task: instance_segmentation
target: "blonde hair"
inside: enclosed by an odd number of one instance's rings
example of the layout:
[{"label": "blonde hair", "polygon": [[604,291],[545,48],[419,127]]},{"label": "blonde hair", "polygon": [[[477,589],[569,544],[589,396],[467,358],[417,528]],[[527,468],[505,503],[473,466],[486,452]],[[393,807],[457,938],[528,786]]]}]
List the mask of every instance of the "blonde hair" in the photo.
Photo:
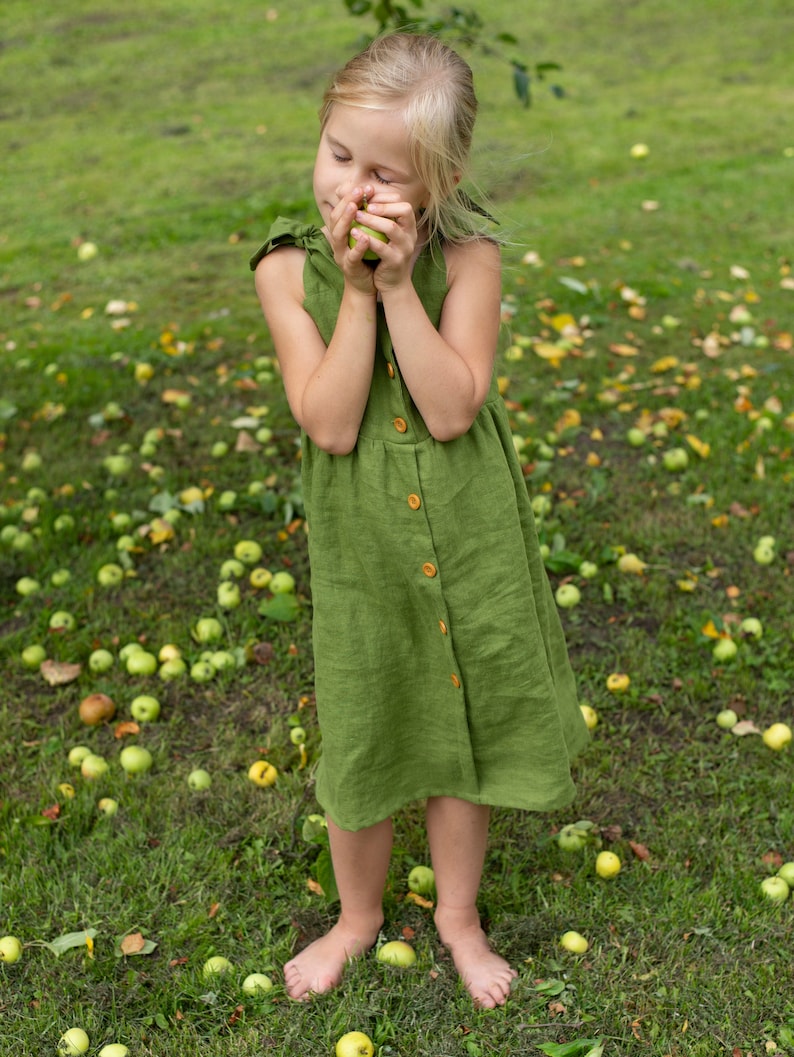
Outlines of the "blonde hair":
[{"label": "blonde hair", "polygon": [[467,171],[477,107],[471,68],[457,53],[433,36],[399,32],[377,38],[363,51],[351,59],[333,78],[325,93],[319,115],[323,129],[336,104],[375,109],[400,108],[404,115],[410,156],[417,173],[428,192],[428,200],[420,223],[426,228],[428,237],[441,236],[451,241],[461,241],[482,236],[486,228],[486,215],[459,186]]}]

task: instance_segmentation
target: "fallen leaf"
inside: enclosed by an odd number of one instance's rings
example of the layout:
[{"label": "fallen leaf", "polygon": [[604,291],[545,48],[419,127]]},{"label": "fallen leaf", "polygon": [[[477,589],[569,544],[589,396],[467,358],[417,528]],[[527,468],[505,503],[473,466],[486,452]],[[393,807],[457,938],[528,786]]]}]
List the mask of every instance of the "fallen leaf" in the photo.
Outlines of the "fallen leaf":
[{"label": "fallen leaf", "polygon": [[140,727],[138,723],[134,721],[124,721],[117,724],[114,730],[114,738],[119,739],[130,735],[134,735],[140,733]]},{"label": "fallen leaf", "polygon": [[208,918],[212,919],[216,916],[220,908],[221,903],[216,902],[212,904],[208,913]]},{"label": "fallen leaf", "polygon": [[616,355],[626,358],[638,355],[638,349],[635,347],[626,343],[613,343],[609,345],[609,350]]},{"label": "fallen leaf", "polygon": [[324,894],[322,887],[317,881],[311,878],[307,878],[307,887],[312,893],[316,895],[323,896]]},{"label": "fallen leaf", "polygon": [[647,861],[650,857],[649,849],[645,845],[633,841],[629,841],[629,846],[636,857],[642,861]]},{"label": "fallen leaf", "polygon": [[406,901],[412,902],[421,907],[428,909],[432,908],[434,905],[433,901],[428,900],[414,892],[408,892],[405,897]]},{"label": "fallen leaf", "polygon": [[39,669],[46,682],[51,686],[65,685],[74,681],[80,676],[82,669],[82,665],[78,663],[59,662],[54,660],[48,659],[41,664]]},{"label": "fallen leaf", "polygon": [[50,807],[42,810],[41,815],[46,818],[55,821],[60,816],[61,810],[60,804],[56,803]]},{"label": "fallen leaf", "polygon": [[239,430],[235,444],[235,452],[240,453],[254,453],[261,450],[261,445],[245,430]]},{"label": "fallen leaf", "polygon": [[118,947],[124,955],[132,955],[138,953],[143,949],[145,942],[143,935],[138,932],[125,935]]},{"label": "fallen leaf", "polygon": [[731,733],[737,736],[744,736],[761,733],[760,729],[750,720],[742,720],[731,729]]}]

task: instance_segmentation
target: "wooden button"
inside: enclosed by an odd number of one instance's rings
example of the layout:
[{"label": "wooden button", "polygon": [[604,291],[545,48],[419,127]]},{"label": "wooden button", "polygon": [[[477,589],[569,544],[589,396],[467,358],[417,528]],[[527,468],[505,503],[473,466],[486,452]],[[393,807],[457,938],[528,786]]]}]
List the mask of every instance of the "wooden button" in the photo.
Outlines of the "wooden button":
[{"label": "wooden button", "polygon": [[446,624],[443,620],[439,620],[439,626],[440,630],[443,635],[448,635],[448,629]]},{"label": "wooden button", "polygon": [[391,363],[387,363],[387,367],[386,368],[389,378],[394,378],[395,374],[395,370],[393,365]]},{"label": "wooden button", "polygon": [[410,493],[407,499],[409,507],[413,510],[418,510],[421,506],[421,500],[419,496],[414,493]]},{"label": "wooden button", "polygon": [[404,434],[407,430],[408,427],[406,422],[402,417],[398,417],[393,420],[393,424],[395,428],[399,433]]},{"label": "wooden button", "polygon": [[437,574],[437,569],[431,562],[427,562],[422,565],[422,570],[425,576],[429,578],[434,578]]},{"label": "wooden button", "polygon": [[456,688],[460,688],[461,683],[459,679],[455,673],[452,673],[450,677],[453,685]]}]

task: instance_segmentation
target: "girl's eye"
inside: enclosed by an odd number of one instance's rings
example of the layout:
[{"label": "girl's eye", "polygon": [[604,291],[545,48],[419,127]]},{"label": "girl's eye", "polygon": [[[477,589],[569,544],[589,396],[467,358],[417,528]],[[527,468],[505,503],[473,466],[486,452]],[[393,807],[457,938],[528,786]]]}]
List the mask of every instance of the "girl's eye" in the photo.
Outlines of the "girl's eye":
[{"label": "girl's eye", "polygon": [[332,151],[332,156],[335,162],[340,163],[344,163],[350,160],[348,157],[342,156]]},{"label": "girl's eye", "polygon": [[378,173],[374,171],[374,174],[376,181],[382,184],[389,185],[392,181],[384,178]]}]

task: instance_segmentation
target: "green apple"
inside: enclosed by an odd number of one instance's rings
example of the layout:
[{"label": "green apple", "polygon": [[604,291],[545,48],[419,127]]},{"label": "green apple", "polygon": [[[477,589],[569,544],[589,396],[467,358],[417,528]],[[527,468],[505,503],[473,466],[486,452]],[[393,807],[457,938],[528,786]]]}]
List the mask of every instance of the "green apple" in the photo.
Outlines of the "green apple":
[{"label": "green apple", "polygon": [[140,642],[134,641],[126,644],[119,650],[119,658],[122,663],[126,665],[127,660],[133,653],[143,651],[143,647]]},{"label": "green apple", "polygon": [[662,461],[665,468],[671,472],[680,472],[684,470],[688,467],[689,459],[686,449],[679,447],[675,447],[665,451],[662,456]]},{"label": "green apple", "polygon": [[83,262],[87,262],[93,259],[99,252],[96,243],[89,241],[82,241],[77,248],[77,256],[79,261]]},{"label": "green apple", "polygon": [[114,816],[118,811],[119,805],[117,800],[109,797],[103,797],[98,801],[97,806],[100,812],[102,812],[105,816],[110,817]]},{"label": "green apple", "polygon": [[585,560],[581,562],[578,571],[579,575],[588,580],[593,578],[599,573],[598,565],[594,562]]},{"label": "green apple", "polygon": [[34,537],[29,531],[20,531],[10,541],[11,547],[14,551],[21,552],[26,552],[32,550],[34,545]]},{"label": "green apple", "polygon": [[190,676],[193,681],[200,683],[208,682],[214,678],[217,673],[215,668],[209,660],[201,660],[194,663],[190,669]]},{"label": "green apple", "polygon": [[122,1044],[112,1043],[103,1047],[99,1052],[98,1057],[128,1057],[129,1051],[128,1047]]},{"label": "green apple", "polygon": [[88,746],[82,745],[77,745],[70,750],[67,757],[70,765],[75,768],[79,768],[86,757],[92,754],[91,750]]},{"label": "green apple", "polygon": [[630,156],[635,160],[644,160],[650,154],[649,147],[644,143],[635,143],[630,150]]},{"label": "green apple", "polygon": [[272,989],[273,985],[271,978],[264,974],[260,973],[251,973],[243,980],[242,989],[245,994],[252,995],[269,991]]},{"label": "green apple", "polygon": [[144,650],[140,649],[131,653],[126,660],[125,667],[127,671],[130,675],[135,675],[148,676],[153,674],[157,671],[158,665],[157,659],[155,655]]},{"label": "green apple", "polygon": [[23,665],[32,670],[38,670],[43,662],[47,657],[46,651],[41,644],[31,644],[23,648],[20,655]]},{"label": "green apple", "polygon": [[714,645],[712,653],[715,660],[721,663],[731,660],[736,656],[738,649],[736,644],[732,638],[726,637],[721,637]]},{"label": "green apple", "polygon": [[204,964],[202,971],[205,977],[224,974],[233,968],[230,961],[224,957],[220,956],[212,956]]},{"label": "green apple", "polygon": [[289,737],[292,744],[298,746],[306,743],[306,730],[301,726],[295,726],[290,731]]},{"label": "green apple", "polygon": [[211,665],[215,668],[216,672],[226,671],[236,669],[237,665],[237,660],[234,654],[229,650],[218,650],[211,653],[208,659]]},{"label": "green apple", "polygon": [[774,751],[780,751],[787,747],[792,741],[792,729],[786,724],[781,722],[777,722],[765,729],[762,735],[762,739],[765,745]]},{"label": "green apple", "polygon": [[234,548],[234,557],[247,565],[256,565],[260,560],[262,556],[262,549],[259,543],[253,540],[242,540],[237,542]]},{"label": "green apple", "polygon": [[412,946],[405,941],[401,940],[395,940],[383,944],[379,949],[377,955],[378,960],[386,964],[403,968],[415,964],[416,960],[416,954]]},{"label": "green apple", "polygon": [[117,512],[112,515],[110,520],[113,529],[116,533],[121,534],[128,532],[133,524],[133,520],[130,514],[125,512]]},{"label": "green apple", "polygon": [[[385,244],[389,242],[387,236],[381,232],[361,223],[354,222],[354,228],[364,234]],[[363,260],[374,261],[380,260],[378,256],[372,249],[367,249],[363,255]],[[357,243],[357,238],[353,235],[352,228],[348,238],[349,248],[354,249]],[[361,210],[366,212],[368,207],[366,198],[362,201]]]},{"label": "green apple", "polygon": [[106,760],[98,754],[90,753],[82,759],[80,766],[81,775],[88,780],[95,780],[103,776],[108,771],[109,766]]},{"label": "green apple", "polygon": [[89,655],[88,662],[88,666],[91,671],[97,674],[103,673],[109,670],[114,664],[114,658],[112,653],[106,649],[102,648],[97,648]]},{"label": "green apple", "polygon": [[407,878],[408,888],[413,892],[419,895],[428,896],[433,894],[435,887],[435,878],[434,871],[430,867],[423,865],[416,865],[410,871]]},{"label": "green apple", "polygon": [[18,938],[10,935],[0,938],[0,962],[6,964],[12,964],[18,961],[22,953],[22,945]]},{"label": "green apple", "polygon": [[599,717],[597,711],[590,705],[586,703],[582,703],[579,707],[588,730],[593,731],[597,726]]},{"label": "green apple", "polygon": [[785,902],[788,899],[790,892],[789,886],[782,876],[776,875],[764,879],[760,885],[763,895],[772,902],[779,903]]},{"label": "green apple", "polygon": [[228,580],[241,578],[245,573],[245,565],[239,559],[233,558],[224,561],[220,569],[220,579],[224,581]]},{"label": "green apple", "polygon": [[635,447],[639,447],[645,444],[647,439],[644,431],[637,427],[632,427],[627,431],[626,438],[630,446]]},{"label": "green apple", "polygon": [[76,621],[73,615],[66,611],[56,611],[50,617],[48,627],[54,631],[72,631],[76,626]]},{"label": "green apple", "polygon": [[194,627],[193,636],[197,642],[205,644],[219,640],[223,634],[223,626],[217,618],[211,617],[199,618]]},{"label": "green apple", "polygon": [[794,862],[790,861],[783,864],[777,872],[777,876],[782,878],[789,886],[789,888],[794,888]]},{"label": "green apple", "polygon": [[133,463],[131,457],[127,454],[108,455],[103,461],[102,465],[112,477],[124,477],[131,471]]},{"label": "green apple", "polygon": [[581,601],[581,594],[578,588],[573,583],[567,583],[559,586],[555,593],[555,601],[560,608],[567,609],[575,607]]},{"label": "green apple", "polygon": [[373,1057],[375,1051],[373,1042],[367,1035],[359,1031],[351,1031],[342,1036],[336,1043],[334,1053],[335,1057]]},{"label": "green apple", "polygon": [[237,493],[232,490],[224,490],[218,497],[217,504],[219,509],[223,511],[230,511],[235,507],[237,500]]},{"label": "green apple", "polygon": [[576,954],[585,954],[589,947],[589,943],[586,938],[576,931],[571,930],[564,933],[560,939],[560,945],[565,949]]},{"label": "green apple", "polygon": [[238,607],[241,602],[241,594],[239,585],[230,581],[224,580],[219,583],[217,589],[217,601],[219,606],[224,609],[233,609]]},{"label": "green apple", "polygon": [[151,754],[148,750],[140,746],[134,745],[129,745],[122,749],[119,757],[119,761],[123,770],[129,775],[145,773],[151,768],[153,761]]},{"label": "green apple", "polygon": [[114,587],[121,583],[124,578],[124,571],[121,566],[115,563],[107,563],[100,567],[97,573],[97,581],[101,586],[110,587]]},{"label": "green apple", "polygon": [[589,840],[589,835],[586,830],[574,824],[568,824],[562,827],[557,837],[557,841],[561,850],[568,852],[576,852],[580,851],[585,847]]},{"label": "green apple", "polygon": [[72,575],[70,570],[66,568],[59,568],[52,573],[50,577],[50,583],[55,587],[61,587],[68,583],[71,579]]},{"label": "green apple", "polygon": [[294,592],[296,585],[294,577],[288,572],[283,570],[274,573],[269,583],[269,589],[274,594],[286,594]]},{"label": "green apple", "polygon": [[41,455],[37,451],[31,450],[25,453],[21,462],[21,466],[22,470],[28,472],[40,469],[43,463]]},{"label": "green apple", "polygon": [[139,695],[132,700],[130,707],[130,712],[133,718],[140,723],[153,722],[157,720],[160,714],[161,708],[160,702],[152,695]]},{"label": "green apple", "polygon": [[229,449],[229,445],[226,441],[221,440],[214,442],[211,448],[211,456],[214,458],[222,458],[228,454]]},{"label": "green apple", "polygon": [[762,638],[763,634],[763,627],[761,622],[758,618],[752,617],[747,617],[742,620],[740,626],[740,630],[744,635],[749,636],[758,640]]},{"label": "green apple", "polygon": [[753,553],[753,557],[757,564],[768,565],[774,561],[775,557],[775,547],[759,542],[754,549]]},{"label": "green apple", "polygon": [[595,868],[597,875],[605,879],[610,879],[617,875],[621,869],[621,861],[615,853],[608,851],[601,851],[596,858]]},{"label": "green apple", "polygon": [[79,1057],[87,1051],[89,1047],[89,1038],[86,1032],[80,1027],[72,1027],[65,1032],[59,1040],[57,1049],[60,1057]]},{"label": "green apple", "polygon": [[18,594],[22,597],[27,597],[36,593],[41,590],[41,586],[40,582],[32,577],[26,576],[17,580],[15,587]]},{"label": "green apple", "polygon": [[60,533],[69,531],[74,528],[75,522],[73,517],[68,514],[61,514],[56,517],[53,523],[53,528],[56,533]]},{"label": "green apple", "polygon": [[210,788],[212,780],[209,772],[204,769],[198,768],[191,771],[187,779],[187,783],[190,789],[194,791],[204,791]]},{"label": "green apple", "polygon": [[740,720],[737,714],[733,709],[728,708],[720,711],[716,717],[716,722],[719,727],[724,730],[732,730]]},{"label": "green apple", "polygon": [[187,663],[180,657],[174,657],[165,661],[160,665],[159,674],[161,680],[167,682],[180,677],[187,672]]}]

